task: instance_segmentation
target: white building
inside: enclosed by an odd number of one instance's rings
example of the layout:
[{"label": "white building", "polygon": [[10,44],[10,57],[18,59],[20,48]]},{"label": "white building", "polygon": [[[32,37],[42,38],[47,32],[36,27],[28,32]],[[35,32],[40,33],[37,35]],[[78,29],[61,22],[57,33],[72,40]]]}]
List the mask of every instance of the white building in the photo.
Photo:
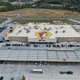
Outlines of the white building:
[{"label": "white building", "polygon": [[26,25],[18,25],[12,30],[10,31],[12,32],[7,33],[5,36],[5,40],[13,41],[17,41],[30,42],[39,42],[50,43],[51,41],[51,43],[68,41],[68,42],[71,41],[75,41],[80,42],[80,34],[77,30],[77,29],[70,25],[57,25],[46,23],[36,23],[38,24],[32,23],[30,23]]}]

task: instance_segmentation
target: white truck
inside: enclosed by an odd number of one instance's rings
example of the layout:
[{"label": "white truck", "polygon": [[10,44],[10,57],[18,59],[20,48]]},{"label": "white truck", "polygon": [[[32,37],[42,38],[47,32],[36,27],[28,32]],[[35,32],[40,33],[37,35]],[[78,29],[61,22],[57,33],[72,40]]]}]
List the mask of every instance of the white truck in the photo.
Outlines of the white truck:
[{"label": "white truck", "polygon": [[34,73],[43,73],[45,72],[41,69],[32,69],[31,72]]}]

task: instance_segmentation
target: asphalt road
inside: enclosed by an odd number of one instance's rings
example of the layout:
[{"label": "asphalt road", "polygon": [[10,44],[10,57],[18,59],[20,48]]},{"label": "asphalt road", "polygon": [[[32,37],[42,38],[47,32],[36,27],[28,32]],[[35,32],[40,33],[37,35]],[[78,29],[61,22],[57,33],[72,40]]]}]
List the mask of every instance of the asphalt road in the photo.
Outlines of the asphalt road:
[{"label": "asphalt road", "polygon": [[6,29],[5,29],[0,33],[0,37],[4,37],[6,33],[10,31],[10,27],[15,27],[15,24],[10,23],[12,24],[7,24],[8,23],[12,21],[9,17],[8,20],[4,21],[1,25],[0,23],[0,27],[2,27],[6,24]]}]

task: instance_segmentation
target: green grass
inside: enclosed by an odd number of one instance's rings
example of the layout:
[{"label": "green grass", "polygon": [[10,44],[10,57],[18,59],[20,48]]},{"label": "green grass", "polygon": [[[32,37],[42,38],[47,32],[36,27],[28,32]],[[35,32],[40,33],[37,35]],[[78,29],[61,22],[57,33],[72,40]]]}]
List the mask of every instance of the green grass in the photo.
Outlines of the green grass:
[{"label": "green grass", "polygon": [[64,20],[62,21],[68,24],[78,24],[78,23],[68,20]]},{"label": "green grass", "polygon": [[54,21],[52,20],[15,20],[10,23],[14,22],[17,22],[22,24],[32,22],[38,23],[41,22],[48,22],[52,23]]},{"label": "green grass", "polygon": [[23,24],[31,22],[39,23],[44,22],[48,22],[53,23],[53,21],[61,21],[68,24],[78,24],[78,23],[68,20],[60,20],[56,19],[52,20],[23,20],[19,19],[21,20],[14,20],[10,23],[15,22],[17,22],[21,24]]},{"label": "green grass", "polygon": [[0,18],[0,23],[4,22],[4,21],[8,19],[4,19]]},{"label": "green grass", "polygon": [[77,19],[73,19],[79,21],[80,21],[80,18],[75,18]]}]

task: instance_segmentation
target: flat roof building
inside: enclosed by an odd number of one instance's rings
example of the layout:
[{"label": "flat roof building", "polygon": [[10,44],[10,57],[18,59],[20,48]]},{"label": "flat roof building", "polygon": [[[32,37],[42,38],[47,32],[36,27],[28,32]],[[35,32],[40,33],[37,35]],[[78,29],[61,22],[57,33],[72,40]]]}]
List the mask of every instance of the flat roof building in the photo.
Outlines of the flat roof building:
[{"label": "flat roof building", "polygon": [[77,30],[77,29],[70,25],[57,25],[46,23],[35,23],[37,24],[33,23],[29,23],[25,25],[18,25],[14,28],[10,30],[10,32],[5,34],[5,40],[14,41],[29,42],[54,42],[52,43],[56,42],[73,41],[80,42],[80,34]]}]

